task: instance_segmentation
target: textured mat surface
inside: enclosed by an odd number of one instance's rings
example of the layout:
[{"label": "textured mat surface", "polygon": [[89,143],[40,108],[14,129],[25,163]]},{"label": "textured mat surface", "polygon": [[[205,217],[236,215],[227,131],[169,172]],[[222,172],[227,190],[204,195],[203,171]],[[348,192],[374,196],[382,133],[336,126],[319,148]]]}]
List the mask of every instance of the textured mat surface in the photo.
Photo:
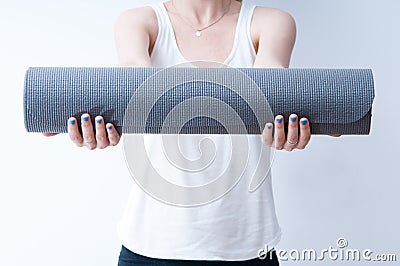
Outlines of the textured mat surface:
[{"label": "textured mat surface", "polygon": [[[214,134],[259,134],[265,123],[273,120],[273,115],[282,114],[287,118],[292,112],[310,119],[312,134],[345,134],[364,135],[370,133],[371,113],[374,96],[374,83],[372,71],[368,69],[279,69],[245,68],[241,69],[221,68],[179,68],[167,69],[145,68],[74,68],[52,67],[34,67],[28,69],[25,76],[24,97],[24,116],[26,131],[31,132],[46,132],[63,133],[67,132],[67,119],[71,116],[79,117],[86,112],[92,116],[103,115],[106,121],[114,123],[120,132],[133,133],[155,133]],[[263,110],[267,99],[271,110]]]}]

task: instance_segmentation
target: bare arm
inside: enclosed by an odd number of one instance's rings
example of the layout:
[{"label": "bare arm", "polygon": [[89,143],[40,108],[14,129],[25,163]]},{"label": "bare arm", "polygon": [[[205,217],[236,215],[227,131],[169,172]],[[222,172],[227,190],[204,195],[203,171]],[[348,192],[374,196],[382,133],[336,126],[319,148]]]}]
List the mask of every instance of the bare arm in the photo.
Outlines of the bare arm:
[{"label": "bare arm", "polygon": [[118,62],[117,66],[126,67],[151,67],[150,54],[150,49],[152,42],[156,37],[158,32],[157,21],[154,13],[150,7],[140,7],[142,8],[131,9],[124,12],[119,16],[115,25],[115,39],[118,58]]},{"label": "bare arm", "polygon": [[252,27],[252,31],[256,37],[257,48],[257,56],[253,67],[277,68],[278,67],[289,67],[292,52],[296,38],[296,25],[292,16],[285,12],[277,9],[267,8],[257,8],[254,12]]},{"label": "bare arm", "polygon": [[[118,62],[117,66],[122,67],[151,67],[150,54],[150,48],[158,33],[157,21],[154,13],[149,6],[124,11],[118,18],[115,25],[115,38],[118,57]],[[83,114],[81,118],[81,123],[82,135],[80,132],[76,118],[72,117],[68,120],[68,131],[70,139],[79,147],[85,146],[92,150],[97,148],[102,149],[110,146],[114,146],[118,144],[120,140],[120,136],[115,128],[113,124],[105,122],[102,116],[95,117],[95,125],[93,125],[89,114]]]},{"label": "bare arm", "polygon": [[[291,15],[281,10],[268,8],[257,8],[254,13],[252,27],[252,34],[256,35],[257,54],[254,67],[273,68],[289,68],[290,60],[296,37],[296,25],[294,20]],[[278,151],[283,149],[290,151],[297,149],[304,149],[307,145],[311,137],[309,123],[307,118],[300,118],[295,114],[291,114],[288,123],[288,132],[285,134],[284,123],[284,117],[281,115],[277,115],[273,123],[266,124],[262,134],[264,142],[267,146],[275,147]]]}]

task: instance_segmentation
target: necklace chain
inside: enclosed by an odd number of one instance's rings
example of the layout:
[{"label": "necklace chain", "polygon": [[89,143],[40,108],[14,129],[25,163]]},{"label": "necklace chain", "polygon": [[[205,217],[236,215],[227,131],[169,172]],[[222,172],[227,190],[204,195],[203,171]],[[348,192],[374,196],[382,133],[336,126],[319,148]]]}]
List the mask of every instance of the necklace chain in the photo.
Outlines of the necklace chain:
[{"label": "necklace chain", "polygon": [[230,0],[228,7],[222,15],[217,19],[213,22],[201,28],[194,27],[186,18],[180,15],[180,13],[176,7],[174,3],[174,0],[171,1],[171,2],[174,9],[175,9],[176,13],[180,19],[181,19],[186,23],[194,30],[196,31],[195,34],[198,37],[200,37],[202,31],[207,29],[219,22],[225,15],[229,12],[232,0]]}]

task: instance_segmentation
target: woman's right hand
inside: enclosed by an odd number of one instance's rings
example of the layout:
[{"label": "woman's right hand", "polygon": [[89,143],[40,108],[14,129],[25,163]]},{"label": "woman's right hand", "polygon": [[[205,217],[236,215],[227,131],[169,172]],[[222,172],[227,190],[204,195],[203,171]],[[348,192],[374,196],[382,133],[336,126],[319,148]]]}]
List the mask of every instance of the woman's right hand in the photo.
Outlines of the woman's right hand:
[{"label": "woman's right hand", "polygon": [[79,147],[86,146],[88,149],[93,150],[97,148],[103,149],[109,146],[113,146],[117,145],[120,139],[120,136],[116,129],[114,125],[110,123],[105,124],[104,120],[102,116],[97,116],[95,119],[95,127],[93,127],[89,114],[83,114],[81,118],[82,135],[80,132],[76,118],[72,117],[68,119],[68,132],[69,136],[73,143]]}]

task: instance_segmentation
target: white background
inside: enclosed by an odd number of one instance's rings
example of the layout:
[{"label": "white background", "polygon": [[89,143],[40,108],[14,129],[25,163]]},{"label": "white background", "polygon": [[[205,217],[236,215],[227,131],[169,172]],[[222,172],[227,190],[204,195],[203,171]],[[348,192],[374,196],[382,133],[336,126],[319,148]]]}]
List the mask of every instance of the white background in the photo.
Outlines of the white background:
[{"label": "white background", "polygon": [[[65,135],[48,138],[25,132],[23,121],[22,95],[24,73],[29,66],[113,66],[117,63],[112,29],[116,18],[123,10],[151,1],[109,1],[79,0],[59,1],[41,0],[33,1],[15,1],[0,2],[0,84],[1,88],[0,107],[1,124],[0,213],[0,265],[10,266],[23,265],[75,265],[116,265],[120,246],[116,232],[116,224],[122,213],[132,182],[124,162],[122,146],[101,151],[90,151],[73,147]],[[349,248],[371,249],[378,253],[396,253],[400,261],[399,169],[400,132],[400,115],[398,111],[400,92],[398,82],[400,29],[400,2],[393,0],[352,0],[322,1],[318,0],[296,1],[283,0],[279,1],[253,1],[263,5],[278,7],[290,12],[297,20],[298,36],[291,67],[373,68],[376,80],[376,98],[373,111],[372,135],[359,137],[348,136],[337,139],[326,137],[313,137],[307,150],[293,153],[279,152],[273,166],[274,192],[278,217],[283,231],[283,238],[277,248],[321,249],[336,245],[336,238],[343,236],[349,241]],[[305,262],[286,262],[281,265],[309,265]],[[339,265],[328,260],[317,265]],[[352,262],[343,265],[367,265]],[[370,262],[368,265],[384,265]]]}]

